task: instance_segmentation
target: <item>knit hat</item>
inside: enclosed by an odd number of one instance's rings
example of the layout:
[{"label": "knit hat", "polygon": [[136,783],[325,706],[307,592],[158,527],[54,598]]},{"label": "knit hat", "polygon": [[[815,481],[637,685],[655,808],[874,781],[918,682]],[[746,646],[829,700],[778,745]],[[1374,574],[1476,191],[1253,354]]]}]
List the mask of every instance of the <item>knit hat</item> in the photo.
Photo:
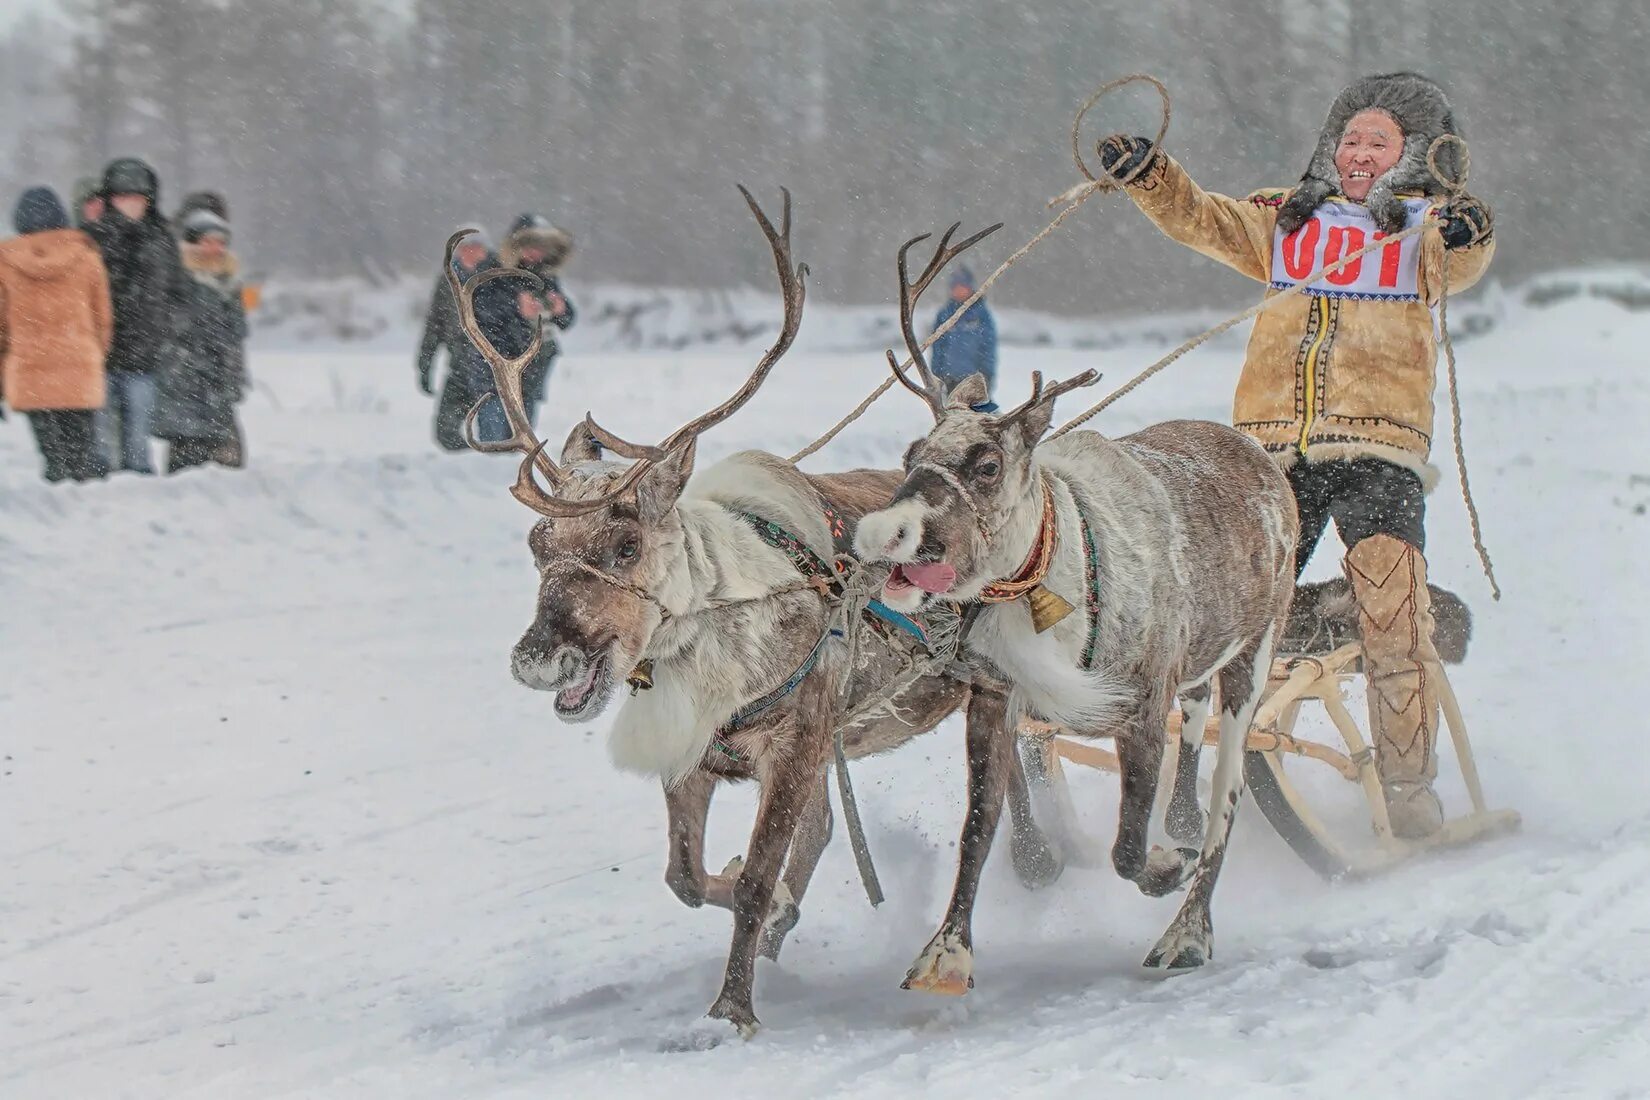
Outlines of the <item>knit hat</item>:
[{"label": "knit hat", "polygon": [[205,210],[227,223],[231,219],[226,198],[219,192],[204,190],[198,190],[185,195],[174,217],[175,221],[181,223],[194,211]]},{"label": "knit hat", "polygon": [[152,207],[159,202],[159,183],[157,174],[146,162],[137,158],[120,158],[111,162],[105,169],[102,191],[105,195],[124,194],[139,194],[149,198]]},{"label": "knit hat", "polygon": [[954,290],[959,287],[966,287],[971,290],[977,288],[977,283],[971,270],[966,265],[958,264],[952,270],[949,280],[949,287]]},{"label": "knit hat", "polygon": [[232,239],[232,233],[229,224],[222,218],[207,209],[195,209],[184,216],[180,227],[183,240],[191,244],[197,243],[204,237],[210,235],[218,235],[227,243]]},{"label": "knit hat", "polygon": [[[1365,77],[1344,88],[1331,107],[1316,150],[1299,186],[1279,210],[1278,227],[1286,234],[1298,229],[1329,196],[1340,192],[1341,185],[1334,155],[1349,120],[1362,111],[1376,109],[1391,115],[1402,132],[1405,143],[1398,163],[1375,181],[1365,202],[1378,227],[1389,234],[1402,230],[1407,217],[1400,191],[1436,195],[1445,191],[1428,166],[1428,153],[1434,140],[1445,134],[1460,135],[1450,104],[1441,86],[1417,73],[1404,72]],[[1457,179],[1460,169],[1460,148],[1454,143],[1445,143],[1437,156],[1440,171],[1449,179]]]},{"label": "knit hat", "polygon": [[24,192],[16,204],[13,219],[14,228],[19,235],[69,228],[70,224],[67,213],[57,195],[48,187],[33,187]]}]

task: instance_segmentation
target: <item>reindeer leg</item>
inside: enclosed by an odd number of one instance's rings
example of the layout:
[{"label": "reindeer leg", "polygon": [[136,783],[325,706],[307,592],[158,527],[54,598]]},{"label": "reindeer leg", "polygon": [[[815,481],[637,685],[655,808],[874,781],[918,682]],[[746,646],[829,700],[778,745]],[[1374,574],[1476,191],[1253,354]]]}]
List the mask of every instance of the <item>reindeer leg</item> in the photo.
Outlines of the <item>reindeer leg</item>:
[{"label": "reindeer leg", "polygon": [[1197,796],[1197,782],[1199,758],[1204,741],[1204,733],[1211,703],[1211,689],[1208,683],[1184,690],[1181,696],[1183,721],[1172,794],[1166,816],[1166,831],[1175,840],[1196,843],[1202,835],[1204,820]]},{"label": "reindeer leg", "polygon": [[829,772],[822,772],[792,842],[782,881],[777,888],[758,952],[765,958],[777,960],[786,935],[799,922],[801,902],[821,857],[832,836],[833,817],[829,796]]},{"label": "reindeer leg", "polygon": [[[766,779],[745,863],[733,890],[734,928],[723,986],[707,1015],[732,1023],[744,1038],[753,1037],[759,1025],[753,1006],[754,971],[761,933],[766,922],[785,855],[823,768],[831,737],[830,717],[833,713],[828,677],[816,674],[807,678],[798,692],[793,745],[788,752],[779,751]],[[774,741],[783,746],[788,739],[780,733]]]},{"label": "reindeer leg", "polygon": [[1138,881],[1147,868],[1151,825],[1163,761],[1168,710],[1167,697],[1154,696],[1140,701],[1134,714],[1115,739],[1120,768],[1121,794],[1118,831],[1112,852],[1113,865],[1119,876],[1130,881]]},{"label": "reindeer leg", "polygon": [[1022,755],[1016,744],[1010,755],[1010,769],[1007,796],[1011,820],[1011,835],[1013,863],[1018,879],[1028,889],[1038,889],[1052,884],[1060,878],[1065,868],[1064,860],[1051,844],[1036,820],[1029,783]]},{"label": "reindeer leg", "polygon": [[971,917],[981,875],[1000,819],[1017,734],[1007,722],[1007,697],[976,687],[970,697],[967,715],[967,745],[969,772],[968,810],[961,837],[958,873],[949,909],[940,928],[908,972],[901,988],[961,996],[973,985],[972,964]]},{"label": "reindeer leg", "polygon": [[700,908],[710,898],[706,871],[703,864],[704,832],[716,779],[710,772],[696,771],[673,786],[666,786],[664,790],[668,820],[668,860],[665,878],[668,888],[689,908]]},{"label": "reindeer leg", "polygon": [[1218,672],[1222,705],[1208,827],[1195,875],[1179,912],[1143,964],[1148,969],[1172,972],[1200,967],[1212,958],[1212,921],[1210,907],[1243,787],[1243,760],[1250,725],[1267,681],[1277,627],[1274,623],[1254,642]]}]

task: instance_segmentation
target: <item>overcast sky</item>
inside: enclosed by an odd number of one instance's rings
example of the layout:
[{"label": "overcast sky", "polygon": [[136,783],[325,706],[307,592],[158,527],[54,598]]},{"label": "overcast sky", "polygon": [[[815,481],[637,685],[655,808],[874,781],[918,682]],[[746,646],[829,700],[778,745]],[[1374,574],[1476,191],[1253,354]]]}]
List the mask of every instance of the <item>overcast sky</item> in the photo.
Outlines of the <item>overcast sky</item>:
[{"label": "overcast sky", "polygon": [[57,0],[0,0],[0,28],[10,27],[23,13],[31,11],[54,11],[58,9]]}]

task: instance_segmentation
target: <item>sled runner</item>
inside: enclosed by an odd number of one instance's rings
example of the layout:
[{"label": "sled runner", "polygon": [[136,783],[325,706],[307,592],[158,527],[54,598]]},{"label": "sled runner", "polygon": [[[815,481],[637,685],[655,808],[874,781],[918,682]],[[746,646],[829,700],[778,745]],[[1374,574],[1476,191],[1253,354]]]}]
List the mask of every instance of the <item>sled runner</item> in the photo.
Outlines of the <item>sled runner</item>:
[{"label": "sled runner", "polygon": [[[1442,714],[1471,805],[1469,813],[1446,821],[1442,829],[1421,841],[1406,840],[1393,836],[1372,747],[1343,699],[1347,686],[1362,676],[1362,649],[1354,633],[1319,622],[1307,637],[1292,629],[1272,667],[1267,688],[1247,739],[1245,782],[1270,825],[1307,865],[1328,880],[1368,877],[1425,851],[1448,848],[1515,831],[1521,822],[1516,810],[1490,810],[1478,774],[1465,720],[1442,663],[1430,666],[1437,681]],[[1022,725],[1020,747],[1045,827],[1069,861],[1081,865],[1103,862],[1103,849],[1080,834],[1062,763],[1066,762],[1113,772],[1119,769],[1115,752],[1063,735],[1056,727],[1034,722]],[[1434,589],[1441,610],[1438,647],[1445,663],[1460,663],[1465,653],[1466,610],[1452,595]],[[1315,703],[1340,737],[1339,745],[1312,739],[1304,729],[1320,723],[1301,721],[1306,705]],[[1179,711],[1171,717],[1164,775],[1173,775],[1182,738]],[[1210,718],[1204,734],[1205,744],[1215,744],[1219,720]],[[1362,803],[1347,796],[1343,780],[1360,788]]]}]

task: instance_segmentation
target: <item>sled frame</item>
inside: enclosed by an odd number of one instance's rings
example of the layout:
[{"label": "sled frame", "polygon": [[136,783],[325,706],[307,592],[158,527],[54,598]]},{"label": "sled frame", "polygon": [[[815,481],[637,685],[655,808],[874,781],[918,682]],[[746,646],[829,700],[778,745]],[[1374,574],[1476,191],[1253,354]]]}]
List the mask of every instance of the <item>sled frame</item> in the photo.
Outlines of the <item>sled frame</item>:
[{"label": "sled frame", "polygon": [[[1344,703],[1345,687],[1362,669],[1362,646],[1354,641],[1323,655],[1277,657],[1246,742],[1246,767],[1256,797],[1271,824],[1300,856],[1328,879],[1358,879],[1377,874],[1426,852],[1452,848],[1518,830],[1521,820],[1516,810],[1490,810],[1486,800],[1464,717],[1443,665],[1428,663],[1438,688],[1440,707],[1471,804],[1469,814],[1447,820],[1439,831],[1421,841],[1394,837],[1372,748]],[[1330,767],[1363,790],[1376,838],[1374,849],[1342,843],[1289,778],[1283,762],[1290,759],[1313,760]],[[1062,761],[1115,773],[1119,768],[1116,752],[1067,735],[1056,726],[1028,721],[1020,729],[1022,744],[1038,762],[1058,804],[1070,804]],[[1296,736],[1295,730],[1303,704],[1320,704],[1345,744],[1339,747]],[[1181,716],[1178,711],[1169,719],[1167,752],[1177,756],[1181,742]],[[1218,744],[1218,705],[1205,725],[1204,744]],[[1164,774],[1173,775],[1172,757]]]}]

